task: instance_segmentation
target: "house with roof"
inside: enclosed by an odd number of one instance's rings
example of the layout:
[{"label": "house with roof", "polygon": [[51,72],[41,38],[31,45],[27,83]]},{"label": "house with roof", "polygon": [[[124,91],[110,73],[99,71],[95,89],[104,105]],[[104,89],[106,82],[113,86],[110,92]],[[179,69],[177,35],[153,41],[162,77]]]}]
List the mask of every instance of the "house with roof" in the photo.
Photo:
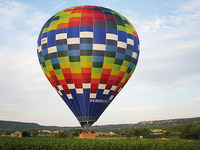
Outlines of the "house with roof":
[{"label": "house with roof", "polygon": [[18,131],[17,131],[13,133],[12,132],[10,136],[13,137],[22,137],[22,132]]}]

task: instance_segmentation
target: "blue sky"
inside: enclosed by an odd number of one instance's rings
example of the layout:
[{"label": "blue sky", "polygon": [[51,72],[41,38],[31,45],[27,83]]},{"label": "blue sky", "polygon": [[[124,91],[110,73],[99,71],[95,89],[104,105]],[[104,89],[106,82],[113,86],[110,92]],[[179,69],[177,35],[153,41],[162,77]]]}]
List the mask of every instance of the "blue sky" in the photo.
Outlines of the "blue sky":
[{"label": "blue sky", "polygon": [[63,0],[52,1],[46,0],[41,1],[15,0],[0,0],[0,14],[1,18],[0,23],[0,72],[1,76],[0,81],[0,120],[8,120],[28,122],[35,122],[44,125],[78,126],[79,124],[75,117],[48,82],[43,73],[38,61],[37,54],[37,38],[41,28],[48,18],[62,10],[73,6],[86,5],[94,5],[106,7],[114,10],[122,14],[130,20],[138,33],[140,40],[140,48],[141,52],[137,67],[132,77],[124,88],[94,125],[107,124],[134,123],[146,120],[155,120],[194,117],[200,116],[200,29],[200,0],[167,0],[163,1],[157,0],[142,0],[138,1],[132,0],[75,0],[71,1]]}]

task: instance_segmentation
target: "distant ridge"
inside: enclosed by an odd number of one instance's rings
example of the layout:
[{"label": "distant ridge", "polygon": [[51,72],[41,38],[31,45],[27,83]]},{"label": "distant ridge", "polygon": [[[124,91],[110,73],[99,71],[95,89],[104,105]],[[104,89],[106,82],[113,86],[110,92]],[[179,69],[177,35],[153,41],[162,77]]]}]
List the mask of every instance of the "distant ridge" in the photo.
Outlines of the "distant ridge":
[{"label": "distant ridge", "polygon": [[92,129],[116,129],[129,128],[133,128],[150,127],[159,127],[170,126],[186,124],[195,123],[200,123],[200,117],[195,117],[193,118],[185,118],[173,119],[163,120],[147,121],[142,121],[135,124],[121,124],[113,125],[115,124],[107,125],[93,126]]},{"label": "distant ridge", "polygon": [[[188,118],[174,119],[164,120],[146,121],[142,121],[138,123],[134,124],[117,124],[105,125],[101,125],[93,126],[92,129],[97,129],[95,130],[102,129],[114,129],[131,128],[150,127],[155,127],[170,126],[186,124],[195,123],[200,123],[200,117],[195,117],[193,118]],[[7,129],[14,130],[30,130],[28,129],[36,130],[40,130],[44,129],[49,130],[55,130],[53,129],[60,130],[69,129],[82,128],[80,127],[68,127],[50,126],[43,126],[36,123],[29,123],[13,121],[6,121],[0,120],[0,129],[9,130]]]},{"label": "distant ridge", "polygon": [[73,128],[77,128],[75,127],[67,127],[51,126],[43,126],[36,123],[19,122],[15,121],[6,121],[0,120],[0,129],[4,129],[17,130],[27,130],[31,129],[36,130],[43,130],[41,129],[51,130],[55,129],[60,130]]}]

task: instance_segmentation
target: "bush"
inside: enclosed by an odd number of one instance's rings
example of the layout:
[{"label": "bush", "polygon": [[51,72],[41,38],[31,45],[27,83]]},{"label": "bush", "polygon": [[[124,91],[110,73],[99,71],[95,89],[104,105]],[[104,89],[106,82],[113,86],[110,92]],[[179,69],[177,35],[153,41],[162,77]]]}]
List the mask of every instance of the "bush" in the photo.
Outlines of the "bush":
[{"label": "bush", "polygon": [[30,137],[31,135],[32,134],[28,131],[23,131],[22,133],[22,137]]},{"label": "bush", "polygon": [[37,132],[39,131],[33,131],[32,133],[33,137],[37,137],[39,133]]},{"label": "bush", "polygon": [[180,136],[179,134],[180,138],[187,139],[200,139],[200,126],[195,124],[190,124],[188,125],[184,128],[183,129],[181,132]]},{"label": "bush", "polygon": [[12,130],[7,130],[5,133],[5,135],[12,135],[10,134],[15,132]]},{"label": "bush", "polygon": [[59,132],[56,136],[56,137],[63,138],[69,137],[71,135],[66,131],[62,131],[64,132]]}]

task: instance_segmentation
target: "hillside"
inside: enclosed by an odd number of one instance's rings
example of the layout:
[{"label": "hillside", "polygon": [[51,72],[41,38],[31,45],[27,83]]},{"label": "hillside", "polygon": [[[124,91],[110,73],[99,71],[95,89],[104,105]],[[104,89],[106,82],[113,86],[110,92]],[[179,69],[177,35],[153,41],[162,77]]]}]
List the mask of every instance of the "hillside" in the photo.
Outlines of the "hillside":
[{"label": "hillside", "polygon": [[138,126],[143,127],[150,127],[165,126],[169,126],[180,125],[185,124],[196,123],[200,123],[200,117],[196,117],[194,118],[190,118],[174,119],[166,120],[150,121],[142,121],[138,123]]},{"label": "hillside", "polygon": [[60,130],[64,129],[75,128],[73,127],[66,127],[50,126],[43,126],[36,123],[27,123],[23,122],[9,121],[4,121],[0,120],[0,129],[4,129],[19,130],[26,130],[30,129],[39,130],[43,129],[50,130],[56,129]]},{"label": "hillside", "polygon": [[163,120],[147,121],[142,121],[138,123],[134,124],[125,124],[109,125],[93,126],[92,129],[116,129],[129,128],[133,128],[150,127],[157,127],[172,126],[185,124],[196,123],[200,123],[200,117],[196,117],[192,118],[187,118],[175,119]]},{"label": "hillside", "polygon": [[[191,118],[173,119],[165,120],[147,121],[142,121],[138,123],[134,124],[118,124],[93,126],[92,129],[98,130],[113,129],[131,128],[149,127],[154,127],[171,126],[184,124],[195,123],[200,123],[200,117],[193,117],[195,118]],[[38,130],[44,129],[51,130],[55,129],[59,130],[75,128],[81,128],[79,127],[68,127],[50,126],[43,126],[36,123],[29,123],[10,121],[1,121],[0,119],[0,129],[4,129],[21,130],[33,129]]]}]

